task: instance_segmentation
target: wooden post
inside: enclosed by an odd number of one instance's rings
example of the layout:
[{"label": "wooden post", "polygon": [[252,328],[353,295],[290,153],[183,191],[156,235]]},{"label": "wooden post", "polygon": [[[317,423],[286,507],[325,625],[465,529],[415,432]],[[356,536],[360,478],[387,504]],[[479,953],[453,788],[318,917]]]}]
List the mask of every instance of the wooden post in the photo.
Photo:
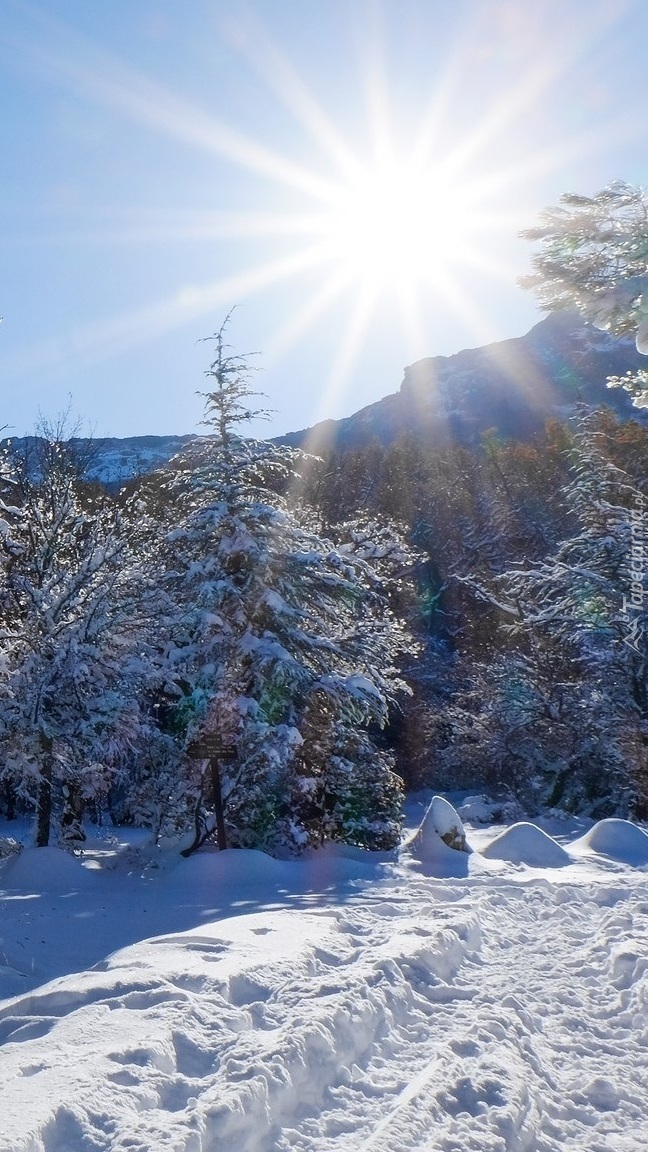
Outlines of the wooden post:
[{"label": "wooden post", "polygon": [[37,792],[37,818],[36,847],[48,846],[50,835],[52,808],[53,760],[53,739],[41,731],[40,736],[41,759],[40,770]]},{"label": "wooden post", "polygon": [[218,849],[222,851],[227,848],[227,841],[223,807],[219,765],[218,759],[212,755],[209,760],[215,811]]},{"label": "wooden post", "polygon": [[187,754],[191,759],[208,759],[212,787],[216,824],[217,842],[219,850],[224,851],[227,847],[227,842],[220,774],[220,763],[236,758],[236,748],[232,745],[226,745],[218,734],[212,733],[206,733],[191,742],[187,749]]}]

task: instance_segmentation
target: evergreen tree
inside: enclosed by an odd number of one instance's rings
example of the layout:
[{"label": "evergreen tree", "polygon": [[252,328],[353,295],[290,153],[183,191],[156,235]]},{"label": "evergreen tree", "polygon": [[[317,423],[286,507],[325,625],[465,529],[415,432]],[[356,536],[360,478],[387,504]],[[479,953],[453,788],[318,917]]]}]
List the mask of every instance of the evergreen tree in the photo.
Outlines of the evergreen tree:
[{"label": "evergreen tree", "polygon": [[[576,309],[587,321],[617,337],[633,335],[639,353],[648,354],[648,196],[643,188],[616,181],[592,197],[570,194],[561,196],[559,206],[548,209],[542,214],[539,225],[522,233],[540,246],[532,258],[533,274],[521,280],[524,287],[535,289],[545,310]],[[611,377],[610,385],[626,387],[636,406],[648,406],[648,371],[641,370],[621,378]]]},{"label": "evergreen tree", "polygon": [[[371,734],[386,724],[389,701],[401,686],[394,659],[409,642],[386,603],[380,578],[366,558],[336,549],[290,509],[287,497],[302,456],[298,451],[239,436],[238,426],[254,415],[247,357],[231,356],[225,338],[229,316],[214,337],[216,357],[208,370],[205,421],[214,434],[196,441],[173,464],[167,488],[179,515],[179,526],[168,535],[175,562],[167,580],[182,610],[169,649],[169,693],[175,693],[174,722],[187,741],[215,732],[232,755],[220,769],[229,843],[291,852],[330,837],[380,847],[397,842],[400,823],[400,788],[387,753],[377,747]],[[186,796],[200,813],[212,799],[213,778],[205,771],[187,781]]]}]

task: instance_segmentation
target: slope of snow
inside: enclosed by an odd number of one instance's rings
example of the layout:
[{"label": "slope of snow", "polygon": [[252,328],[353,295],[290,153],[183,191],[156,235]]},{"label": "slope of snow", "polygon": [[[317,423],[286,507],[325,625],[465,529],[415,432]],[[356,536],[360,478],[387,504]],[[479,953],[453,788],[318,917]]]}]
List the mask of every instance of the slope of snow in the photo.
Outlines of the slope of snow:
[{"label": "slope of snow", "polygon": [[[462,874],[448,877],[446,856],[439,852],[440,879],[431,858],[372,856],[356,850],[330,849],[305,862],[277,862],[254,852],[201,853],[184,862],[158,856],[151,847],[96,841],[79,861],[52,850],[32,850],[0,864],[0,963],[5,963],[4,1001],[0,1001],[0,1152],[435,1152],[636,1152],[644,1148],[648,1113],[648,867],[623,863],[621,848],[643,832],[631,826],[610,830],[603,821],[568,851],[569,867],[551,868],[549,846],[531,824],[508,832],[517,862],[440,847],[462,862]],[[542,843],[540,870],[523,864]],[[488,835],[466,829],[473,848]]]},{"label": "slope of snow", "polygon": [[526,864],[538,868],[560,867],[571,862],[571,857],[554,839],[538,827],[526,822],[518,822],[497,836],[482,852],[488,858],[503,860],[518,864]]},{"label": "slope of snow", "polygon": [[642,829],[626,820],[610,818],[600,821],[572,846],[575,851],[589,851],[601,854],[631,865],[639,866],[648,864],[648,836]]}]

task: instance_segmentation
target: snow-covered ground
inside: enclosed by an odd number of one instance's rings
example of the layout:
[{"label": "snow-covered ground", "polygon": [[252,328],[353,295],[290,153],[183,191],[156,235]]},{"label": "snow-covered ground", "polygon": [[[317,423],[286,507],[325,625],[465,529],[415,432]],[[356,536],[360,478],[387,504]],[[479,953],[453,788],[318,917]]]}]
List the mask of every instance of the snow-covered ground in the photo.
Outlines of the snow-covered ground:
[{"label": "snow-covered ground", "polygon": [[0,1152],[485,1152],[641,1152],[648,1144],[648,835],[623,821],[578,827],[572,821],[506,828],[465,824],[470,853],[451,850],[428,828],[394,856],[328,848],[309,861],[280,862],[253,852],[201,853],[188,860],[163,856],[134,837],[94,839],[79,859],[53,849],[29,849],[0,864],[0,1124]]}]

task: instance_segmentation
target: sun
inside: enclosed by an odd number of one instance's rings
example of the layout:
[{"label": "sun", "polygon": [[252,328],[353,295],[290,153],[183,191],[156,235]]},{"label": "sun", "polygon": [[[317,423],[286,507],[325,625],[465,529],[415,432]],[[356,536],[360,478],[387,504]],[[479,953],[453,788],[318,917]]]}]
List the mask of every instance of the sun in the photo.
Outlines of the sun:
[{"label": "sun", "polygon": [[471,171],[462,155],[436,156],[419,142],[409,153],[383,132],[379,157],[362,160],[341,144],[331,176],[308,191],[314,209],[302,217],[301,252],[304,271],[319,278],[319,287],[312,288],[265,350],[267,362],[277,362],[340,300],[348,301],[345,322],[339,333],[317,416],[321,419],[349,386],[359,357],[376,323],[388,322],[403,333],[409,349],[425,349],[429,314],[439,307],[464,318],[489,341],[491,335],[476,303],[465,290],[466,271],[487,266],[485,236],[500,224],[492,208],[493,182]]},{"label": "sun", "polygon": [[448,275],[452,264],[460,255],[462,230],[469,228],[471,222],[465,197],[459,187],[448,182],[440,170],[394,159],[388,163],[377,164],[359,171],[353,178],[337,187],[328,210],[323,213],[321,223],[323,257],[339,268],[344,279],[362,289],[372,289],[377,294],[389,290],[411,293],[424,284],[441,285]]}]

